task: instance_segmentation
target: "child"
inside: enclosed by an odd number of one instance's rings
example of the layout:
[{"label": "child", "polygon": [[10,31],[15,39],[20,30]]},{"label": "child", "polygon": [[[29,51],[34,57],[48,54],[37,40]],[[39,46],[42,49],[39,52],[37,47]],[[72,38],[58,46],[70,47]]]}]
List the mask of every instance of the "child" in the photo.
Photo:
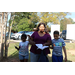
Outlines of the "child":
[{"label": "child", "polygon": [[65,55],[65,63],[67,60],[67,56],[66,52],[65,43],[63,39],[61,38],[59,38],[59,32],[58,31],[54,31],[53,36],[54,34],[54,39],[52,41],[52,47],[49,47],[53,49],[52,56],[52,62],[63,62],[62,47]]},{"label": "child", "polygon": [[26,41],[27,36],[24,34],[22,34],[21,38],[22,42],[19,43],[19,48],[15,46],[16,49],[19,50],[19,56],[20,62],[28,62],[29,55],[28,50],[29,41]]}]

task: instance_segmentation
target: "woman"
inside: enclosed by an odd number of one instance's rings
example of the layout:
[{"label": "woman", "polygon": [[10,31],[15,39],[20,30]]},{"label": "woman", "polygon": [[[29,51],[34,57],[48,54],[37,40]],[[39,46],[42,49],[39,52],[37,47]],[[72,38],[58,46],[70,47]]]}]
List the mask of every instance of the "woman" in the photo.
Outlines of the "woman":
[{"label": "woman", "polygon": [[[36,31],[32,34],[30,38],[31,38],[30,41],[33,42],[33,43],[30,50],[30,56],[31,62],[37,62],[40,56],[41,52],[41,50],[39,48],[38,50],[35,44],[43,44],[43,46],[50,46],[51,42],[51,38],[50,35],[45,32],[46,26],[44,23],[40,23],[37,28],[37,31]],[[50,52],[49,48],[45,48],[47,49],[44,49],[44,51],[46,55],[50,53]]]}]

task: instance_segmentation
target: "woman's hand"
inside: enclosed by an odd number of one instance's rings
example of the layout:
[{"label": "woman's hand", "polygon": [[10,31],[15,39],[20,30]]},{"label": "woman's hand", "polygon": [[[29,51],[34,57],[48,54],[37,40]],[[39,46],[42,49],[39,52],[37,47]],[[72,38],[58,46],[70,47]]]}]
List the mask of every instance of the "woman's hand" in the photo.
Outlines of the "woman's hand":
[{"label": "woman's hand", "polygon": [[51,42],[49,39],[47,42],[42,45],[44,46],[50,46]]},{"label": "woman's hand", "polygon": [[42,45],[45,46],[45,44]]},{"label": "woman's hand", "polygon": [[29,44],[34,45],[35,45],[35,42],[31,40],[29,40]]},{"label": "woman's hand", "polygon": [[29,39],[33,40],[33,39],[30,35],[26,35],[30,38],[27,40],[31,40]]},{"label": "woman's hand", "polygon": [[32,45],[35,45],[35,42],[33,40]]},{"label": "woman's hand", "polygon": [[32,37],[30,35],[26,35],[30,38]]}]

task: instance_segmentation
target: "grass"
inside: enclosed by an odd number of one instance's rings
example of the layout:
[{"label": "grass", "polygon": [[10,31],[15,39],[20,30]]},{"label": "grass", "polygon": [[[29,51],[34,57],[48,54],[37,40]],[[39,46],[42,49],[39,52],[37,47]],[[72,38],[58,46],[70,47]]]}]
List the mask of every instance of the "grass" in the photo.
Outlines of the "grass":
[{"label": "grass", "polygon": [[[18,43],[12,43],[9,45],[8,52],[8,57],[12,57],[10,56],[14,57],[12,56],[16,57],[13,55],[17,54],[18,54],[18,50],[16,50],[14,46],[16,46],[20,44]],[[16,55],[16,56],[17,56],[18,55]]]},{"label": "grass", "polygon": [[75,48],[75,43],[66,43],[66,49],[69,50],[74,50]]},{"label": "grass", "polygon": [[[8,50],[8,58],[2,61],[13,62],[19,62],[18,53],[18,51],[14,48],[15,44],[17,46],[20,44],[18,43],[10,43]],[[66,43],[66,48],[68,60],[68,62],[75,62],[75,54],[72,54],[68,51],[72,50],[73,51],[74,50],[75,52],[75,43]],[[52,61],[52,56],[51,58],[52,54],[52,50],[50,50],[51,52],[51,54],[48,54],[48,58],[51,63]],[[29,53],[29,57],[28,61],[30,62],[30,50]],[[31,44],[29,47],[29,51],[31,46]],[[64,58],[64,54],[63,52],[63,56]],[[64,61],[64,60],[63,59],[63,61]]]},{"label": "grass", "polygon": [[[75,62],[75,43],[66,43],[66,47],[65,45],[66,49],[68,62]],[[51,55],[52,57],[52,50],[50,50],[51,52],[51,54],[48,54],[49,61],[51,62],[52,60]],[[64,58],[65,56],[63,51],[63,53],[63,60],[64,62]],[[74,53],[72,54],[68,51],[72,51],[70,52],[74,51]]]},{"label": "grass", "polygon": [[[15,46],[17,46],[18,48],[19,44],[20,43],[12,43],[9,45],[8,52],[8,58],[11,58],[9,59],[13,58],[17,59],[18,62],[19,60],[18,55],[19,51],[15,49],[14,45]],[[30,54],[29,55],[29,60],[27,61],[30,61]],[[30,50],[30,45],[29,48]],[[28,52],[30,53],[30,51]]]}]

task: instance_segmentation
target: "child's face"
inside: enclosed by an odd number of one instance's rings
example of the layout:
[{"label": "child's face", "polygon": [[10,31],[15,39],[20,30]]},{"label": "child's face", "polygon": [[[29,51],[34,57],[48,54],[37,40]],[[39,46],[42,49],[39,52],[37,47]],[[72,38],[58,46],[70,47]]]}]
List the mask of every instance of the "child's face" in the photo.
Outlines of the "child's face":
[{"label": "child's face", "polygon": [[58,34],[54,34],[54,39],[56,39],[56,41],[59,37],[59,35]]},{"label": "child's face", "polygon": [[22,37],[22,41],[25,42],[26,40],[26,38],[24,37]]}]

